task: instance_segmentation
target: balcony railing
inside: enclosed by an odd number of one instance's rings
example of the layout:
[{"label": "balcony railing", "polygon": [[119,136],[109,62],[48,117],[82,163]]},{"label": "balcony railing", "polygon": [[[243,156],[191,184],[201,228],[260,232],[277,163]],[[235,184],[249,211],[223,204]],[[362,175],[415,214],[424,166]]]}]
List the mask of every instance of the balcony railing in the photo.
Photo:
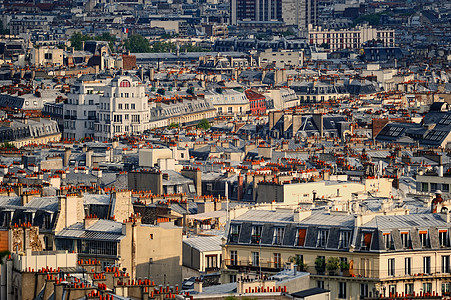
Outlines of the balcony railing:
[{"label": "balcony railing", "polygon": [[227,268],[232,269],[236,268],[237,269],[243,268],[258,269],[260,268],[265,269],[271,269],[276,270],[283,269],[284,265],[283,261],[277,262],[265,260],[261,260],[258,262],[256,262],[248,260],[237,260],[227,259],[223,261],[227,267]]}]

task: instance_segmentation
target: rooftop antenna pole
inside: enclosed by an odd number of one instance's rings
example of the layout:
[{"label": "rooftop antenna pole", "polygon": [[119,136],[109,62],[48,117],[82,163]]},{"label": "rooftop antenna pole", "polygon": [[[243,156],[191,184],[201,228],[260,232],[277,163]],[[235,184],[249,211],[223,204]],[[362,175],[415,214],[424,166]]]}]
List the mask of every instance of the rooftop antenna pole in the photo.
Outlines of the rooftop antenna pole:
[{"label": "rooftop antenna pole", "polygon": [[226,206],[226,226],[228,226],[230,220],[229,219],[229,207],[228,190],[228,181],[225,181],[225,190]]}]

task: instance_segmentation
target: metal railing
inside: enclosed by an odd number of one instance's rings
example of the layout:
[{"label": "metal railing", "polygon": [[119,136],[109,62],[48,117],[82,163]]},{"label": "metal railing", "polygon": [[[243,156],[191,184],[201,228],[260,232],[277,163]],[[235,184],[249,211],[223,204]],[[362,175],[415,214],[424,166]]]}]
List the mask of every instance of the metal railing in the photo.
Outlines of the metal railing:
[{"label": "metal railing", "polygon": [[263,260],[261,259],[260,261],[256,262],[249,260],[240,260],[226,259],[225,258],[224,263],[228,268],[239,267],[251,267],[258,268],[277,269],[281,269],[284,267],[284,263],[282,261],[278,262],[267,260]]}]

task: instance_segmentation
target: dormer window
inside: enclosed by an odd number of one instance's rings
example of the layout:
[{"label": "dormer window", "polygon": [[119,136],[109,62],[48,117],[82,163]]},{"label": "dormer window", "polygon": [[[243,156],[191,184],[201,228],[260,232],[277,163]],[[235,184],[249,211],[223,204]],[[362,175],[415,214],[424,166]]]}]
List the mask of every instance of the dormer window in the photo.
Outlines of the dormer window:
[{"label": "dormer window", "polygon": [[28,213],[24,213],[24,223],[32,223],[32,213],[30,212],[26,212]]},{"label": "dormer window", "polygon": [[262,227],[261,225],[253,225],[252,228],[251,243],[260,243],[261,239]]},{"label": "dormer window", "polygon": [[318,234],[317,247],[321,247],[323,248],[327,246],[327,243],[329,234],[329,230],[325,229],[323,230],[319,230]]},{"label": "dormer window", "polygon": [[383,237],[384,243],[386,250],[394,250],[394,246],[393,239],[391,235],[392,234],[388,232],[384,232],[386,233],[383,233]]},{"label": "dormer window", "polygon": [[239,235],[241,226],[236,224],[232,225],[231,224],[230,232],[229,241],[234,243],[238,242]]},{"label": "dormer window", "polygon": [[43,221],[43,225],[45,229],[51,229],[51,219],[52,215],[51,214],[47,214],[45,215],[44,216]]},{"label": "dormer window", "polygon": [[307,230],[304,228],[300,228],[302,229],[298,229],[297,241],[296,245],[299,246],[304,246],[305,242],[306,232]]},{"label": "dormer window", "polygon": [[284,234],[284,232],[285,228],[281,227],[276,227],[274,230],[273,244],[276,245],[281,245],[283,240]]},{"label": "dormer window", "polygon": [[429,237],[428,230],[419,230],[419,234],[421,245],[424,248],[429,248],[430,246],[430,241]]},{"label": "dormer window", "polygon": [[339,247],[341,249],[347,249],[349,246],[350,241],[351,233],[350,231],[342,231],[340,232]]},{"label": "dormer window", "polygon": [[361,250],[369,250],[371,245],[372,237],[372,233],[370,232],[366,232],[362,234]]},{"label": "dormer window", "polygon": [[448,247],[450,246],[449,239],[449,233],[447,229],[439,229],[439,241],[440,247]]},{"label": "dormer window", "polygon": [[406,249],[411,249],[412,247],[411,243],[410,232],[408,231],[401,231],[401,237],[402,247]]},{"label": "dormer window", "polygon": [[10,226],[11,220],[11,212],[9,211],[5,211],[3,212],[4,218],[3,223],[3,227],[7,227]]}]

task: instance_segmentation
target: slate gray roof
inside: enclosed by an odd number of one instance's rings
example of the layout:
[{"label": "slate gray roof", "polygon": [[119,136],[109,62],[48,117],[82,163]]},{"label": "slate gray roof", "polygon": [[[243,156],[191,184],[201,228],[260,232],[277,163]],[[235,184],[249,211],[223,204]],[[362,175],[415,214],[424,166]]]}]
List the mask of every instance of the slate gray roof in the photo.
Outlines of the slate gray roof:
[{"label": "slate gray roof", "polygon": [[57,212],[59,209],[59,204],[58,197],[54,197],[53,196],[49,197],[34,197],[30,202],[25,205],[26,208],[39,209],[49,211]]},{"label": "slate gray roof", "polygon": [[[255,247],[255,245],[270,246],[274,245],[287,248],[328,249],[336,251],[347,251],[352,245],[357,252],[406,251],[423,248],[420,242],[420,230],[428,230],[430,242],[430,246],[425,249],[434,249],[451,248],[451,245],[440,246],[439,241],[438,229],[446,229],[451,232],[451,225],[442,219],[440,214],[420,213],[406,215],[390,216],[386,215],[376,216],[371,220],[364,224],[356,227],[355,215],[351,214],[322,211],[316,210],[308,217],[298,222],[294,222],[294,211],[276,211],[252,210],[231,221],[228,243]],[[404,248],[401,239],[401,230],[408,230],[412,247]],[[395,244],[394,248],[386,249],[383,234],[389,232]],[[254,226],[261,226],[261,240],[257,243],[251,236]],[[305,229],[305,241],[303,245],[298,245],[298,229]],[[328,231],[328,236],[325,244],[319,244],[319,233],[324,230]],[[343,232],[348,232],[350,244],[346,245],[341,245],[340,238]],[[280,240],[275,239],[276,228],[282,228],[282,235]],[[367,234],[371,234],[369,245],[365,244]],[[230,233],[238,230],[238,236]]]},{"label": "slate gray roof", "polygon": [[79,222],[68,227],[62,230],[56,234],[56,238],[62,238],[85,239],[93,240],[112,241],[117,241],[121,240],[124,236],[122,233],[122,223],[114,221],[101,219],[86,229],[84,229],[84,224]]},{"label": "slate gray roof", "polygon": [[221,251],[222,247],[222,245],[221,236],[199,236],[197,237],[191,237],[184,240],[183,239],[183,243],[184,243],[195,249],[199,250],[200,252]]},{"label": "slate gray roof", "polygon": [[378,230],[393,229],[402,229],[414,227],[417,228],[426,228],[434,226],[441,227],[439,226],[448,227],[450,226],[437,214],[413,214],[411,215],[385,216],[377,216],[371,221],[363,225],[365,227],[372,227],[380,229]]}]

